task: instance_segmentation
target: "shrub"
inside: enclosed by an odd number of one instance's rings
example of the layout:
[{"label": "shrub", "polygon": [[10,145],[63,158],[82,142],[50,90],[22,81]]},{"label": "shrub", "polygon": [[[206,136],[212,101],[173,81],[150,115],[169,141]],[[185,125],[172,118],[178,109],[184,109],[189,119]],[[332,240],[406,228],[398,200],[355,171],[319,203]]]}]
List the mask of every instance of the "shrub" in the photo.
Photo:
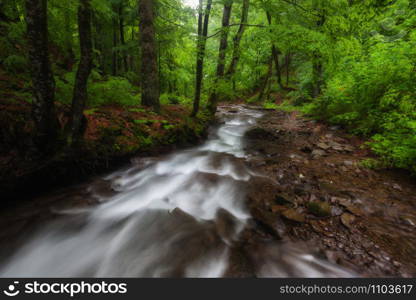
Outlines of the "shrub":
[{"label": "shrub", "polygon": [[127,79],[119,77],[109,77],[109,79],[105,81],[100,81],[92,83],[90,82],[88,91],[89,95],[89,106],[96,106],[112,104],[117,104],[129,106],[136,105],[140,103],[140,99],[139,92]]},{"label": "shrub", "polygon": [[28,66],[27,65],[27,61],[25,57],[18,55],[13,55],[15,54],[8,56],[3,62],[3,64],[5,68],[8,72],[18,73],[22,72],[26,70]]},{"label": "shrub", "polygon": [[[106,80],[100,80],[101,76],[98,72],[93,71],[90,77],[88,88],[88,101],[87,105],[91,107],[114,104],[118,104],[128,106],[136,105],[140,103],[140,98],[139,91],[132,85],[131,85],[127,79],[119,77],[110,77]],[[75,80],[75,72],[70,72],[56,78],[56,99],[61,102],[66,104],[70,104],[72,100],[74,82]],[[99,81],[94,81],[98,79]]]},{"label": "shrub", "polygon": [[312,112],[317,118],[325,119],[332,123],[342,125],[354,133],[372,137],[370,144],[375,153],[379,154],[383,165],[409,169],[416,172],[416,88],[414,84],[416,77],[414,70],[414,59],[416,55],[416,37],[415,40],[403,41],[392,43],[376,43],[368,49],[368,55],[362,55],[360,59],[353,59],[353,57],[346,57],[339,63],[339,67],[328,81],[322,96],[315,100]]},{"label": "shrub", "polygon": [[177,95],[173,94],[165,93],[160,96],[160,101],[162,105],[178,105],[178,104],[186,106],[191,106],[193,102],[191,101],[193,100],[182,96]]}]

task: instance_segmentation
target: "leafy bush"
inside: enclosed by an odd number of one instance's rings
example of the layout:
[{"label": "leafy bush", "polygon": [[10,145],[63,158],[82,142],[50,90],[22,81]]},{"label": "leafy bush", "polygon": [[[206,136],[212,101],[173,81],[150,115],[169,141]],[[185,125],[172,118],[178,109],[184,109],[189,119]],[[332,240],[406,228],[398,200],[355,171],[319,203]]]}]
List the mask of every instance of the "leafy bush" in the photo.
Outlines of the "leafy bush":
[{"label": "leafy bush", "polygon": [[416,77],[414,70],[414,63],[416,56],[416,34],[407,41],[397,41],[393,43],[375,43],[368,49],[368,55],[361,55],[361,59],[346,57],[341,61],[339,66],[327,83],[326,87],[322,96],[315,100],[315,106],[312,112],[316,117],[328,120],[332,123],[342,125],[357,134],[372,137],[371,148],[380,155],[384,165],[410,169],[416,173],[416,88],[414,84]]},{"label": "leafy bush", "polygon": [[7,71],[17,73],[25,71],[27,68],[27,61],[25,57],[18,55],[13,55],[15,54],[8,56],[3,62],[3,64],[5,68]]},{"label": "leafy bush", "polygon": [[[140,97],[139,92],[127,79],[119,77],[110,77],[106,80],[94,81],[101,78],[100,74],[94,71],[93,71],[90,77],[88,88],[88,101],[87,105],[91,107],[114,104],[129,106],[137,105],[140,101]],[[75,80],[75,72],[69,72],[60,78],[56,77],[56,100],[66,104],[70,104],[72,100],[74,82]]]},{"label": "leafy bush", "polygon": [[177,104],[188,106],[192,105],[192,99],[191,99],[181,96],[173,94],[172,94],[165,93],[160,96],[160,101],[162,105],[179,105]]},{"label": "leafy bush", "polygon": [[127,106],[137,105],[140,101],[139,91],[130,83],[127,79],[119,77],[109,77],[109,79],[105,81],[101,81],[92,83],[90,82],[88,91],[89,95],[89,106],[96,106],[112,104],[119,104]]}]

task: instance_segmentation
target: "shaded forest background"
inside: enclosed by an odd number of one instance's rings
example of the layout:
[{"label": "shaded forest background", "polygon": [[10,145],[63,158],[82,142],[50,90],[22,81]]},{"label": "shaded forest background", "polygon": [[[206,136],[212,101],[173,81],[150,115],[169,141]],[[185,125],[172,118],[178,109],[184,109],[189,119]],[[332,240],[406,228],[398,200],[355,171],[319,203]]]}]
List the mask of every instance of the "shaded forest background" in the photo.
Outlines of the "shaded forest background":
[{"label": "shaded forest background", "polygon": [[[416,3],[412,0],[200,0],[198,9],[188,7],[178,0],[1,0],[0,5],[0,56],[1,152],[9,154],[11,150],[26,158],[36,153],[53,153],[83,144],[90,128],[103,120],[93,118],[106,110],[109,115],[106,122],[114,122],[110,117],[125,118],[123,112],[130,113],[131,123],[148,126],[152,130],[171,130],[178,124],[172,119],[192,121],[197,116],[212,116],[219,102],[238,100],[260,104],[269,109],[297,109],[310,116],[344,127],[353,133],[368,137],[370,146],[379,158],[367,162],[368,166],[399,167],[416,172]],[[134,134],[141,144],[153,143],[142,129]],[[99,143],[110,143],[116,151],[122,143],[104,138]],[[172,117],[173,106],[181,106],[180,113]],[[106,126],[106,135],[112,126]]]}]

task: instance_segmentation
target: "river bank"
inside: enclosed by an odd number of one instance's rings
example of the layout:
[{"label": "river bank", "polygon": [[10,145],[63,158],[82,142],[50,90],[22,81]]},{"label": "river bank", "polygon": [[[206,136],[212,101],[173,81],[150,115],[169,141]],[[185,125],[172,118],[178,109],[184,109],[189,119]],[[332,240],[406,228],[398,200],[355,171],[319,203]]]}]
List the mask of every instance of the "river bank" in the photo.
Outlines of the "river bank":
[{"label": "river bank", "polygon": [[362,140],[344,132],[337,127],[331,127],[319,122],[306,119],[296,112],[271,111],[266,111],[256,127],[247,133],[248,144],[246,150],[250,157],[249,166],[266,177],[253,180],[248,202],[253,217],[281,239],[296,242],[305,242],[308,247],[315,248],[329,261],[355,271],[362,276],[379,277],[387,276],[410,277],[416,275],[416,236],[415,232],[416,216],[416,183],[407,173],[399,170],[373,170],[366,167],[362,163],[373,156]]},{"label": "river bank", "polygon": [[[15,105],[12,101],[0,104],[0,124],[1,129],[0,148],[0,179],[1,207],[9,206],[23,200],[57,188],[79,183],[91,176],[116,169],[126,163],[134,156],[149,156],[163,153],[197,143],[205,137],[210,120],[204,116],[194,119],[189,117],[190,112],[187,108],[177,105],[164,106],[161,114],[156,114],[142,107],[105,106],[89,109],[85,111],[88,123],[83,143],[75,148],[63,147],[52,155],[45,155],[35,152],[31,143],[31,134],[33,126],[30,114],[30,105],[22,101]],[[62,126],[66,123],[68,106],[57,105],[59,120]]]}]

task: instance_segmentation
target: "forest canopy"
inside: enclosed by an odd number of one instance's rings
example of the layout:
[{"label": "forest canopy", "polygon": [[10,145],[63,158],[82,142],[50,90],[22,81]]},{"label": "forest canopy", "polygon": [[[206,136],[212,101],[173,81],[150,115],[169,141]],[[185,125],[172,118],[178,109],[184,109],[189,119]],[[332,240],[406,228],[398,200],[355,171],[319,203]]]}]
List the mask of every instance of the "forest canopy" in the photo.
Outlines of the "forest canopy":
[{"label": "forest canopy", "polygon": [[[416,0],[208,0],[190,1],[168,0],[1,0],[0,5],[0,96],[2,102],[23,103],[32,107],[33,137],[35,147],[42,151],[54,151],[58,148],[81,143],[88,124],[85,112],[98,107],[117,106],[126,110],[139,106],[148,107],[157,114],[167,105],[181,105],[189,108],[189,115],[214,114],[218,103],[237,100],[260,104],[269,109],[299,109],[307,115],[345,128],[353,133],[367,137],[370,147],[379,156],[378,165],[416,170]],[[63,122],[58,113],[62,108],[67,116]],[[2,139],[12,134],[3,128]]]}]

